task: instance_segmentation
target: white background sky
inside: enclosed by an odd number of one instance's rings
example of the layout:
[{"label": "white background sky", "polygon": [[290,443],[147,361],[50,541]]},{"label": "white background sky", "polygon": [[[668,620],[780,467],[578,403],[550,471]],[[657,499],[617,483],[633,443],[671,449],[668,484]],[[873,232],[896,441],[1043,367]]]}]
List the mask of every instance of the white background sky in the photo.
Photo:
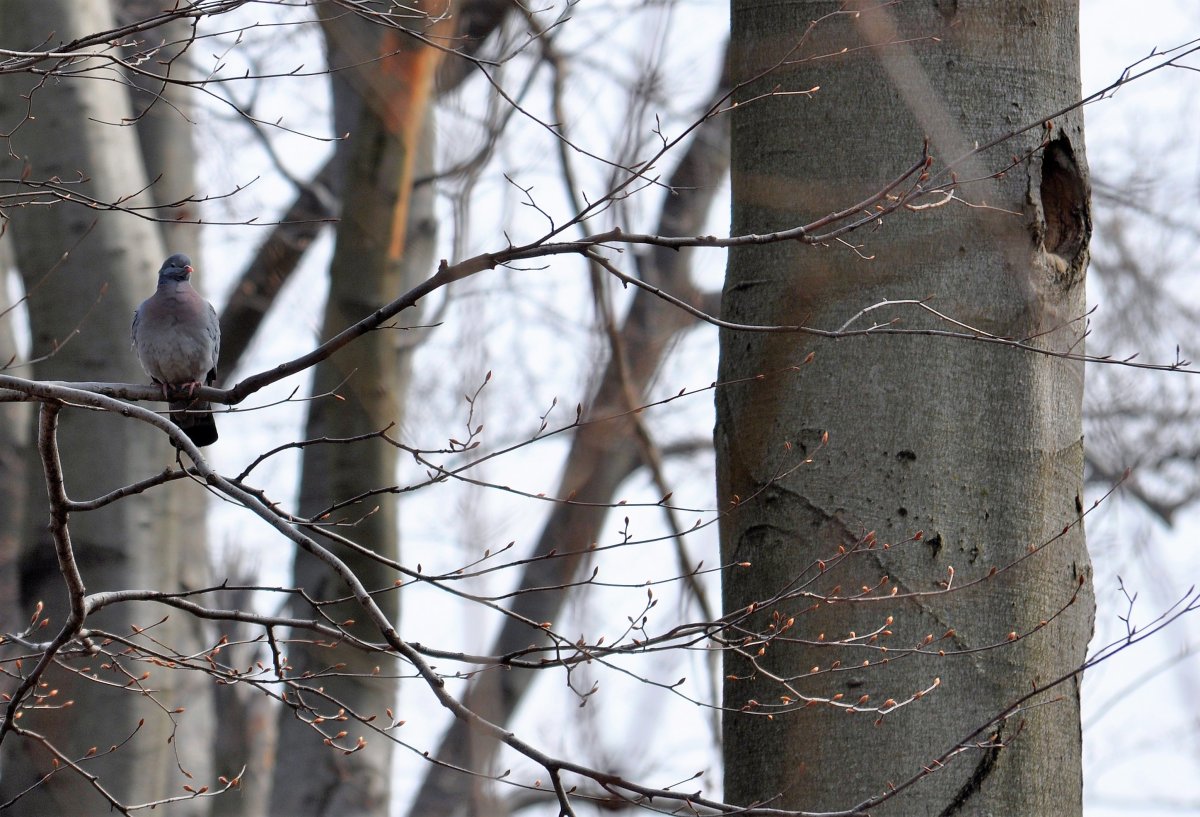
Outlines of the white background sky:
[{"label": "white background sky", "polygon": [[[1095,672],[1085,679],[1085,780],[1088,815],[1175,814],[1200,811],[1200,664],[1195,658],[1200,619],[1192,618]],[[1114,98],[1086,109],[1088,156],[1095,178],[1119,179],[1138,166],[1157,182],[1147,191],[1156,205],[1196,222],[1196,206],[1200,188],[1200,84],[1195,73],[1170,69],[1124,89]],[[1115,503],[1088,532],[1096,564],[1096,589],[1100,607],[1093,646],[1123,631],[1117,615],[1124,612],[1115,577],[1120,574],[1132,590],[1141,592],[1134,616],[1146,620],[1200,579],[1200,515],[1195,509],[1180,516],[1171,530],[1150,522],[1128,503]],[[1193,2],[1128,3],[1115,0],[1084,0],[1081,25],[1085,92],[1105,86],[1134,60],[1200,36],[1200,6]],[[1178,297],[1196,303],[1198,259],[1194,249],[1179,256]],[[1102,303],[1097,323],[1103,323],[1103,310],[1121,310],[1120,303]],[[1183,433],[1194,441],[1200,429],[1190,428]],[[1148,681],[1129,691],[1130,682],[1149,677]],[[1106,235],[1099,229],[1093,241],[1102,245]]]}]

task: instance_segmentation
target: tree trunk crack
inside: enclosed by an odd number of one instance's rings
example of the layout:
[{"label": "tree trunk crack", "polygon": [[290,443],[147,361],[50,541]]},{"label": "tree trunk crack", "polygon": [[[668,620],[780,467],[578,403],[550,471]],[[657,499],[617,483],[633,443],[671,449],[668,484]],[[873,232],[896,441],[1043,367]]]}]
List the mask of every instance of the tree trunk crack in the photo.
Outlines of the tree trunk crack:
[{"label": "tree trunk crack", "polygon": [[950,817],[963,811],[970,799],[982,790],[984,784],[994,769],[1002,747],[998,732],[991,747],[984,751],[971,776],[956,794],[950,804],[940,813],[939,817]]}]

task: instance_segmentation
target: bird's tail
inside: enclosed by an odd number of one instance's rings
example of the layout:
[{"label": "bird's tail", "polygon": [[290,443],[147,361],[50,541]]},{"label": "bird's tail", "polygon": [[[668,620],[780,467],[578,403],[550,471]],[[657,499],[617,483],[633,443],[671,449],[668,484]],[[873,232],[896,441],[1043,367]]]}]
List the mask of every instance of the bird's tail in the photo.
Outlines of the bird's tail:
[{"label": "bird's tail", "polygon": [[203,447],[214,443],[218,438],[218,434],[211,405],[208,401],[195,400],[170,403],[171,420],[183,431],[196,446]]}]

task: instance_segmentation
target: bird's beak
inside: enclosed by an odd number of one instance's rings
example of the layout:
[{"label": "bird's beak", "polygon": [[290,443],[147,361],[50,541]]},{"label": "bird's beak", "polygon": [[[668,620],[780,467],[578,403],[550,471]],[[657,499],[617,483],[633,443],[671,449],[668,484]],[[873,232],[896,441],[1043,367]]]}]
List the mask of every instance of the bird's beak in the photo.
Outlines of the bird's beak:
[{"label": "bird's beak", "polygon": [[194,270],[192,266],[188,264],[185,268],[185,269],[188,274],[191,274]]}]

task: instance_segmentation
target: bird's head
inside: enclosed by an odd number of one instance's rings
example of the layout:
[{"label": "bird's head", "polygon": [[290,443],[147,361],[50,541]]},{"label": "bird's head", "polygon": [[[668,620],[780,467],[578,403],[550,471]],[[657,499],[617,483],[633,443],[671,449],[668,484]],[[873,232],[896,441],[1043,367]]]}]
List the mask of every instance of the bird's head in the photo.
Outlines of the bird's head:
[{"label": "bird's head", "polygon": [[188,256],[177,252],[166,259],[159,271],[160,280],[165,279],[179,281],[184,281],[188,280],[193,270]]}]

